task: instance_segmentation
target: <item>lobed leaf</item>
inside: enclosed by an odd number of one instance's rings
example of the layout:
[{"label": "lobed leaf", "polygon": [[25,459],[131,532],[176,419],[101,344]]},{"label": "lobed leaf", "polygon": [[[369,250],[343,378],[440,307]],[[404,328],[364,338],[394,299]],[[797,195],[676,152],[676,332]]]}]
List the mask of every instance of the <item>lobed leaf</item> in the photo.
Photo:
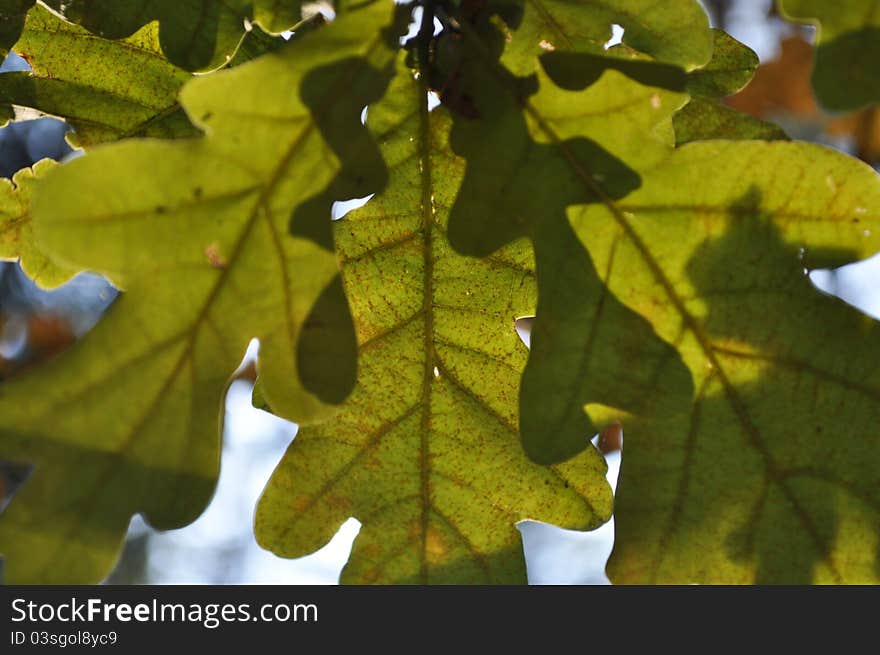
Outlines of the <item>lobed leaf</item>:
[{"label": "lobed leaf", "polygon": [[332,421],[303,429],[292,444],[261,499],[256,520],[256,536],[263,546],[283,556],[300,557],[322,546],[350,515],[364,523],[341,580],[356,583],[526,583],[525,564],[516,522],[533,518],[574,529],[591,529],[610,518],[611,498],[602,458],[592,447],[559,467],[543,467],[530,462],[517,444],[517,390],[527,351],[514,330],[515,318],[535,312],[534,262],[525,242],[518,242],[483,260],[455,255],[446,238],[446,222],[464,171],[464,162],[452,152],[447,141],[450,121],[443,107],[428,112],[425,88],[405,71],[399,73],[386,99],[370,108],[368,120],[390,169],[389,186],[364,206],[334,224],[346,290],[351,301],[361,354],[359,379],[355,391]]},{"label": "lobed leaf", "polygon": [[[190,81],[180,102],[201,137],[168,142],[141,138],[102,148],[49,174],[35,195],[32,229],[26,212],[32,172],[22,172],[0,192],[0,255],[38,263],[43,253],[57,266],[102,272],[127,291],[92,334],[61,356],[0,389],[0,456],[37,467],[0,522],[0,542],[9,581],[98,581],[112,562],[131,514],[141,511],[158,527],[181,526],[202,511],[217,474],[216,416],[226,384],[249,338],[261,338],[259,399],[279,414],[304,423],[259,504],[255,531],[262,544],[284,556],[300,556],[321,547],[349,515],[364,523],[342,579],[352,582],[524,582],[525,566],[515,523],[528,518],[586,530],[607,521],[612,505],[603,460],[587,440],[606,424],[624,424],[627,438],[616,505],[617,537],[608,572],[614,582],[877,582],[880,575],[880,504],[877,325],[811,287],[808,270],[850,262],[878,251],[880,186],[873,170],[834,152],[805,144],[744,140],[785,136],[716,102],[750,80],[757,59],[747,48],[709,26],[698,2],[528,0],[521,3],[465,3],[439,39],[410,49],[425,76],[396,75],[401,10],[388,30],[389,3],[354,5],[329,27],[238,68]],[[79,127],[94,142],[153,128],[149,116],[129,128],[92,91],[102,88],[124,103],[136,92],[106,74],[91,82],[56,58],[63,42],[74,48],[98,34],[126,42],[96,41],[168,82],[139,92],[169,100],[188,73],[163,61],[159,48],[186,70],[217,66],[279,45],[258,31],[247,50],[240,46],[245,16],[273,31],[299,18],[299,1],[73,0],[62,9],[91,33],[34,10],[27,25],[54,24],[60,39],[41,48],[34,76],[5,79],[17,94],[104,122],[106,133]],[[820,63],[872,47],[870,6],[848,0],[822,26],[816,90],[830,95]],[[371,203],[331,225],[327,219],[333,200],[375,195]],[[780,0],[789,17],[826,16],[816,1]],[[514,320],[535,313],[529,355],[514,332]],[[15,32],[14,12],[0,1],[0,37]],[[873,86],[855,66],[849,79],[867,103]],[[612,23],[624,27],[623,44],[606,48]],[[444,106],[429,112],[425,88],[439,90]],[[369,104],[368,130],[358,118]],[[42,38],[37,26],[23,40]]]},{"label": "lobed leaf", "polygon": [[[583,402],[571,389],[589,380],[591,394],[618,398],[634,406],[644,406],[642,388],[655,382],[635,368],[622,380],[618,355],[554,369],[549,377],[538,363],[553,355],[555,343],[564,342],[566,334],[582,335],[595,320],[595,305],[583,302],[584,295],[599,292],[602,285],[587,255],[575,239],[564,213],[567,206],[624,197],[641,184],[639,169],[667,156],[673,142],[671,116],[688,100],[684,93],[639,84],[615,70],[606,71],[597,82],[585,78],[586,89],[574,90],[575,79],[567,75],[565,90],[553,84],[555,56],[542,55],[536,93],[523,99],[519,82],[504,72],[475,38],[463,46],[466,58],[461,65],[463,88],[476,99],[477,119],[457,117],[452,134],[452,146],[467,161],[466,174],[450,215],[449,236],[454,248],[467,255],[484,256],[521,237],[529,237],[535,250],[539,296],[537,316],[532,331],[532,350],[522,383],[520,405],[520,433],[528,456],[542,463],[562,462],[584,449],[598,429],[582,411]],[[628,327],[616,336],[622,342],[648,343],[654,358],[676,359],[671,347],[657,340],[645,322],[611,298],[608,307]],[[680,364],[680,375],[686,378],[687,372]]]},{"label": "lobed leaf", "polygon": [[[499,3],[498,11],[515,32],[512,45],[504,49],[503,62],[514,74],[529,74],[535,69],[535,57],[547,51],[577,52],[629,57],[636,53],[649,56],[655,60],[690,70],[704,65],[710,58],[712,51],[712,37],[707,16],[701,5],[694,0],[613,0],[517,0],[506,5]],[[619,52],[607,51],[605,44],[612,38],[612,26],[616,24],[623,28],[623,46]]]},{"label": "lobed leaf", "polygon": [[692,142],[718,139],[737,140],[760,140],[773,141],[790,139],[783,129],[772,123],[760,120],[722,104],[716,100],[698,97],[693,99],[674,116],[674,125],[677,147]]},{"label": "lobed leaf", "polygon": [[[486,256],[521,236],[529,236],[536,252],[539,299],[531,349],[520,392],[520,430],[528,454],[541,462],[559,461],[585,446],[584,436],[611,422],[623,423],[627,436],[615,510],[617,535],[609,572],[614,582],[876,582],[880,537],[876,368],[871,362],[876,328],[853,310],[812,290],[803,268],[843,264],[877,251],[878,180],[872,169],[842,155],[808,144],[708,141],[674,150],[666,136],[671,115],[681,104],[669,91],[642,86],[611,69],[584,91],[574,91],[569,73],[562,91],[538,76],[537,90],[527,89],[492,63],[492,54],[471,39],[472,55],[461,68],[461,88],[473,98],[471,116],[456,118],[452,144],[467,160],[466,175],[450,217],[450,241],[461,252]],[[852,427],[849,444],[827,443],[844,422]],[[611,113],[596,107],[603,91],[617,103]],[[551,79],[550,55],[540,57]]]},{"label": "lobed leaf", "polygon": [[688,73],[687,91],[693,96],[720,98],[736,93],[746,86],[752,79],[759,64],[758,56],[749,48],[720,29],[713,29],[713,46],[712,57],[706,65]]},{"label": "lobed leaf", "polygon": [[11,260],[18,260],[24,272],[39,286],[45,288],[55,287],[67,281],[76,272],[54,262],[43,252],[34,239],[30,205],[35,181],[54,168],[55,164],[50,160],[43,160],[32,167],[19,170],[12,179],[0,179],[0,259]]},{"label": "lobed leaf", "polygon": [[373,141],[358,119],[363,105],[378,99],[388,82],[397,34],[384,31],[393,7],[376,2],[345,13],[331,25],[292,43],[289,47],[229,71],[199,78],[184,86],[181,103],[206,137],[174,141],[130,140],[102,148],[65,165],[46,178],[34,200],[34,228],[40,243],[62,262],[103,273],[126,291],[92,333],[60,357],[0,388],[0,457],[35,463],[35,473],[2,516],[0,550],[6,558],[6,581],[95,582],[109,571],[133,512],[143,512],[157,528],[177,527],[199,515],[213,490],[218,466],[217,420],[227,382],[252,336],[261,338],[260,373],[269,402],[284,416],[308,423],[343,400],[355,382],[355,341],[332,247],[329,195],[374,193],[384,187],[386,172]]}]

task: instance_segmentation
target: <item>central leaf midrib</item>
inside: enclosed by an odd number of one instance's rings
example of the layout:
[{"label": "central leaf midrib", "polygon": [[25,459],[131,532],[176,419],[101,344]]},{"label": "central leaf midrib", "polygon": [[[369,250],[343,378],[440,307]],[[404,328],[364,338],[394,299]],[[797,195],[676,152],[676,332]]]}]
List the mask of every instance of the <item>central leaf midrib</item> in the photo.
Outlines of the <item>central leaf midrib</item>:
[{"label": "central leaf midrib", "polygon": [[433,322],[434,270],[433,239],[434,219],[432,165],[431,159],[432,145],[430,116],[427,104],[427,90],[420,80],[413,85],[419,105],[419,156],[421,180],[421,226],[423,234],[423,296],[422,313],[424,321],[424,365],[423,369],[419,459],[421,507],[419,560],[420,564],[420,582],[428,584],[427,545],[427,535],[431,505],[430,474],[430,432],[432,428],[432,413],[431,392],[434,379],[435,356],[433,338],[434,327]]}]

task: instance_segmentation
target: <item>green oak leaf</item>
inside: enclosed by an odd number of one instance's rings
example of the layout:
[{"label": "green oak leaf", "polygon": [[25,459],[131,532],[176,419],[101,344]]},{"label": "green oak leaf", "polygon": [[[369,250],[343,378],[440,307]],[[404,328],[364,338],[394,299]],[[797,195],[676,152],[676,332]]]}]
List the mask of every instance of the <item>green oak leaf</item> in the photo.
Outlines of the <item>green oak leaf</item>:
[{"label": "green oak leaf", "polygon": [[446,220],[464,171],[464,162],[452,152],[447,141],[451,121],[443,107],[428,112],[425,88],[403,71],[381,103],[370,107],[368,120],[391,171],[389,186],[366,205],[335,222],[335,234],[360,345],[360,375],[355,391],[332,421],[300,430],[260,501],[256,521],[256,536],[263,546],[283,556],[298,557],[320,548],[350,515],[364,523],[341,581],[352,583],[525,583],[526,574],[517,521],[535,519],[575,529],[594,528],[610,517],[611,493],[604,476],[607,465],[592,447],[556,468],[530,463],[517,442],[517,390],[527,351],[514,329],[515,318],[535,313],[534,263],[526,242],[515,243],[482,260],[455,255],[445,237]]},{"label": "green oak leaf", "polygon": [[[880,344],[879,325],[838,300],[815,291],[805,270],[840,265],[875,253],[880,245],[880,180],[871,168],[831,150],[808,144],[710,141],[684,146],[643,176],[642,187],[623,200],[570,209],[570,221],[612,294],[649,321],[661,338],[673,344],[690,371],[694,386],[677,384],[666,363],[643,358],[637,350],[627,352],[639,367],[652,366],[657,380],[651,414],[638,414],[612,405],[588,404],[586,409],[596,424],[621,420],[627,437],[615,505],[616,541],[608,570],[612,581],[623,583],[877,583],[880,579],[880,475],[876,463],[880,457],[880,370],[874,360]],[[608,348],[610,344],[583,340],[583,351]]]},{"label": "green oak leaf", "polygon": [[813,87],[819,102],[828,109],[838,111],[848,111],[880,102],[880,10],[875,0],[842,0],[832,3],[822,0],[778,0],[778,6],[783,16],[790,20],[811,24],[817,27],[816,57],[812,78]]},{"label": "green oak leaf", "polygon": [[260,373],[268,400],[279,414],[305,423],[327,413],[345,398],[355,381],[356,345],[333,250],[327,189],[357,197],[381,190],[388,176],[377,147],[359,120],[362,107],[380,98],[393,70],[393,49],[398,34],[385,29],[395,9],[382,1],[343,13],[333,23],[269,55],[230,70],[194,79],[182,89],[181,103],[206,136],[173,141],[129,140],[100,148],[57,169],[43,180],[32,204],[37,241],[62,263],[103,273],[125,291],[94,330],[63,355],[0,388],[0,458],[34,463],[37,469],[0,519],[0,551],[6,559],[6,582],[95,582],[111,567],[132,514],[142,512],[159,528],[177,527],[196,518],[212,493],[218,466],[218,422],[225,388],[251,337],[261,338]]},{"label": "green oak leaf", "polygon": [[[457,115],[452,134],[453,149],[467,160],[467,170],[449,220],[449,238],[454,248],[465,255],[484,256],[522,237],[529,237],[535,251],[539,297],[537,316],[532,329],[532,349],[521,387],[520,429],[523,446],[530,457],[545,464],[563,461],[583,450],[597,430],[582,410],[583,401],[569,391],[587,378],[596,397],[617,397],[630,406],[644,406],[642,389],[654,383],[635,368],[625,380],[618,374],[619,364],[613,357],[582,361],[546,375],[536,363],[552,355],[555,343],[578,338],[595,319],[596,306],[581,301],[583,295],[601,291],[601,280],[571,231],[565,212],[567,206],[624,197],[640,185],[639,169],[666,158],[673,143],[671,116],[688,100],[685,94],[639,84],[617,70],[608,70],[595,82],[590,75],[580,81],[587,89],[574,90],[575,75],[565,74],[565,89],[552,82],[555,65],[536,73],[537,92],[523,97],[522,83],[499,67],[465,27],[460,79],[464,95],[473,98],[477,119]],[[675,361],[675,352],[653,335],[649,326],[610,297],[606,308],[628,327],[617,332],[619,342],[647,343],[655,359]],[[555,63],[557,52],[540,57],[543,66]],[[687,370],[679,363],[678,374],[687,381]],[[567,72],[577,69],[568,61]],[[581,57],[568,52],[566,59]]]},{"label": "green oak leaf", "polygon": [[198,70],[216,68],[226,63],[234,54],[245,33],[245,20],[252,19],[268,31],[276,34],[296,26],[302,19],[300,0],[41,0],[47,5],[69,20],[106,39],[118,39],[130,36],[150,21],[159,21],[161,47],[172,63],[188,70]]},{"label": "green oak leaf", "polygon": [[66,120],[76,131],[76,142],[84,147],[131,136],[180,137],[198,134],[177,101],[181,86],[192,77],[190,73],[171,64],[161,52],[156,23],[151,23],[132,36],[120,41],[99,40],[85,29],[60,19],[43,7],[37,6],[28,15],[22,37],[15,50],[29,62],[33,72],[17,72],[0,75],[0,102],[31,108]]},{"label": "green oak leaf", "polygon": [[64,267],[52,261],[38,246],[34,241],[30,207],[33,188],[36,179],[43,176],[55,167],[55,163],[50,160],[43,160],[32,167],[23,169],[17,172],[12,179],[0,179],[0,259],[11,260],[18,260],[24,272],[39,286],[45,288],[55,287],[67,281],[76,271]]},{"label": "green oak leaf", "polygon": [[553,82],[562,89],[576,91],[581,90],[597,82],[606,71],[614,70],[645,86],[651,86],[681,93],[687,90],[688,76],[681,67],[638,58],[610,57],[588,53],[581,53],[554,51],[540,57],[541,67]]},{"label": "green oak leaf", "polygon": [[759,63],[758,57],[755,53],[722,30],[714,29],[714,49],[712,58],[706,66],[688,73],[686,88],[693,99],[674,116],[674,125],[677,146],[694,141],[717,139],[746,140],[787,140],[787,135],[780,127],[735,110],[721,103],[720,99],[738,92],[750,82]]},{"label": "green oak leaf", "polygon": [[[535,57],[547,51],[577,52],[626,57],[646,55],[655,60],[690,70],[704,65],[710,58],[712,51],[712,35],[706,13],[696,0],[554,0],[514,0],[510,2],[489,3],[507,24],[507,41],[513,41],[505,49],[502,61],[515,75],[530,74],[535,68]],[[622,46],[606,50],[605,45],[612,37],[612,24],[620,25],[624,30]]]}]

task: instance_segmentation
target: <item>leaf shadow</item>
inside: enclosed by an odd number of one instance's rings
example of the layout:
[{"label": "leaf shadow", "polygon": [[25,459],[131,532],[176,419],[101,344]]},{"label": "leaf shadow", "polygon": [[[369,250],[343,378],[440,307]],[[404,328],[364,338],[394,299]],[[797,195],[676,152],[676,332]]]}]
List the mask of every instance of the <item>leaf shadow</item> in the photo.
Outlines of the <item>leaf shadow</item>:
[{"label": "leaf shadow", "polygon": [[[520,391],[520,436],[525,451],[536,463],[549,464],[563,462],[589,446],[589,438],[599,431],[583,409],[588,403],[610,403],[632,412],[646,411],[655,398],[644,391],[655,385],[660,371],[685,389],[692,389],[690,374],[673,348],[660,339],[647,321],[621,303],[609,290],[569,223],[566,211],[571,206],[618,201],[642,185],[639,174],[592,140],[580,137],[542,143],[532,138],[527,121],[541,121],[528,110],[527,97],[537,91],[537,77],[517,78],[496,63],[501,50],[495,53],[496,60],[486,61],[489,53],[470,50],[462,43],[453,42],[448,48],[459,48],[455,71],[447,76],[445,92],[469,110],[455,112],[450,145],[466,162],[465,175],[450,214],[448,236],[451,244],[458,253],[481,258],[520,238],[528,238],[533,245],[537,267],[538,303],[528,362]],[[553,74],[573,89],[592,84],[606,68],[624,67],[632,74],[644,74],[642,63],[569,53],[551,60]],[[620,374],[634,370],[625,361],[631,352],[650,360],[648,376]],[[610,359],[603,353],[618,353],[619,360]]]},{"label": "leaf shadow", "polygon": [[[380,192],[388,185],[389,173],[377,143],[361,120],[363,109],[382,98],[394,74],[393,61],[379,71],[364,57],[350,57],[313,69],[304,76],[300,86],[301,97],[325,143],[339,163],[339,171],[327,187],[298,206],[292,213],[288,227],[291,236],[304,238],[329,251],[334,251],[331,211],[334,201],[367,196]],[[357,343],[354,326],[341,278],[338,273],[324,290],[304,323],[297,344],[297,369],[301,371],[304,387],[326,403],[340,404],[354,389],[357,373]],[[405,26],[406,12],[398,6],[393,24],[382,32],[381,39],[393,45]]]}]

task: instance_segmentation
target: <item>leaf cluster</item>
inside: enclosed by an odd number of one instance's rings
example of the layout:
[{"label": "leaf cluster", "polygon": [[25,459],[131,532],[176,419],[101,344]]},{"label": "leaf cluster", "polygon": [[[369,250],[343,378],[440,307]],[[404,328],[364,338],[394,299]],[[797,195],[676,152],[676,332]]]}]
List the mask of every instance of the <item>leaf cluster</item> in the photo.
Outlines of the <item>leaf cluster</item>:
[{"label": "leaf cluster", "polygon": [[[852,308],[813,289],[808,272],[866,258],[880,249],[880,180],[871,168],[834,150],[789,140],[782,128],[740,112],[722,101],[748,85],[759,62],[753,52],[721,30],[713,30],[697,0],[445,0],[337,2],[332,22],[286,0],[74,0],[69,2],[0,0],[0,45],[24,55],[32,70],[0,75],[0,102],[10,118],[24,108],[63,118],[87,155],[57,166],[44,161],[0,186],[0,257],[16,259],[37,283],[51,288],[85,269],[103,274],[124,292],[95,329],[62,355],[0,386],[0,458],[34,465],[34,473],[0,517],[0,544],[7,582],[97,582],[112,568],[131,515],[141,512],[159,529],[183,526],[205,509],[218,475],[222,396],[250,338],[260,339],[258,404],[301,427],[258,503],[254,533],[264,547],[288,558],[322,547],[350,515],[363,522],[342,580],[355,583],[523,583],[527,574],[516,523],[529,519],[585,531],[616,517],[616,538],[608,576],[619,583],[749,583],[876,582],[880,577],[880,381],[878,326]],[[814,84],[820,102],[835,110],[877,102],[870,70],[840,62],[880,44],[859,0],[830,16],[823,3],[783,0],[779,8],[791,19],[821,21]],[[614,423],[624,426],[626,441],[616,497],[605,480],[606,463],[590,438]],[[367,204],[331,222],[334,202],[369,197]],[[534,316],[527,349],[515,324]]]}]

